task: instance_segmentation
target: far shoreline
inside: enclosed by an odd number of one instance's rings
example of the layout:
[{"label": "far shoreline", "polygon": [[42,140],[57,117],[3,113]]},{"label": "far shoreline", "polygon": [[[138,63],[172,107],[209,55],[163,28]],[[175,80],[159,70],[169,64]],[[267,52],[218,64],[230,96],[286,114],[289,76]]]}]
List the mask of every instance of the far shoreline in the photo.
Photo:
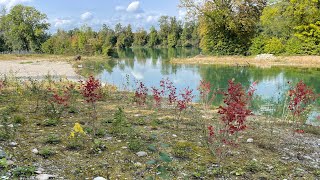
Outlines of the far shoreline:
[{"label": "far shoreline", "polygon": [[222,65],[226,66],[247,67],[258,67],[262,68],[281,67],[289,67],[312,68],[320,68],[320,56],[274,56],[270,58],[264,59],[260,59],[255,56],[247,56],[249,57],[243,56],[209,56],[200,55],[190,58],[175,58],[171,60],[171,63],[175,64],[179,64],[202,65]]}]

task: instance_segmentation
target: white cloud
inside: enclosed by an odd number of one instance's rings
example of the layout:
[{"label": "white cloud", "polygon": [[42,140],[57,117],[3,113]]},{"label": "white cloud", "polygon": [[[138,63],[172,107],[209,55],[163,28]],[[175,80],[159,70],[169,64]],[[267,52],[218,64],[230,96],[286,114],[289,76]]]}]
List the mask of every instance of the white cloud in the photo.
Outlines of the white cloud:
[{"label": "white cloud", "polygon": [[143,17],[143,15],[142,14],[138,14],[134,17],[136,17],[136,19],[142,19]]},{"label": "white cloud", "polygon": [[63,27],[64,27],[68,26],[72,24],[73,20],[69,19],[60,18],[56,18],[54,21],[54,27],[58,28]]},{"label": "white cloud", "polygon": [[129,4],[126,10],[127,12],[134,13],[140,13],[144,11],[140,8],[140,2],[138,1],[134,1],[130,4]]},{"label": "white cloud", "polygon": [[14,6],[18,4],[30,2],[34,1],[32,0],[0,0],[0,5],[4,6],[9,9]]},{"label": "white cloud", "polygon": [[93,14],[90,12],[86,12],[81,15],[81,20],[85,21],[89,21],[93,19]]},{"label": "white cloud", "polygon": [[179,10],[178,20],[179,19],[180,20],[184,20],[185,16],[187,15],[187,11],[185,10]]},{"label": "white cloud", "polygon": [[126,8],[122,6],[116,6],[115,9],[117,11],[122,11],[126,10]]},{"label": "white cloud", "polygon": [[144,77],[142,73],[133,71],[131,73],[132,75],[135,79],[140,80],[144,79]]},{"label": "white cloud", "polygon": [[148,23],[157,21],[159,17],[160,16],[154,16],[151,15],[147,16],[146,20]]}]

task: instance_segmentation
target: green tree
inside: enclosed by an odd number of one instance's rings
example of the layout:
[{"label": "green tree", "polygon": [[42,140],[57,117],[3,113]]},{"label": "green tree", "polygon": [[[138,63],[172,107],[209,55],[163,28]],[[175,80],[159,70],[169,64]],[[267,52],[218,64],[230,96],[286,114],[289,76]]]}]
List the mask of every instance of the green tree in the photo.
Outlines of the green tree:
[{"label": "green tree", "polygon": [[[261,46],[264,46],[265,53],[266,52],[270,51],[270,48],[274,48],[274,44],[270,46],[270,42],[276,43],[275,39],[281,39],[282,44],[284,44],[284,51],[281,50],[281,52],[285,52],[291,54],[320,54],[319,49],[319,35],[320,0],[281,0],[268,6],[264,9],[260,19],[261,23],[261,32],[259,36],[255,38],[254,42],[258,42],[261,37],[264,37],[264,41]],[[279,45],[279,41],[275,44]],[[273,52],[276,50],[272,50]]]},{"label": "green tree", "polygon": [[204,0],[200,1],[188,0],[181,0],[181,6],[187,8],[188,12],[196,15],[199,21],[199,31],[201,39],[200,47],[207,53],[220,54],[241,54],[248,50],[252,38],[255,36],[257,27],[261,13],[266,4],[266,0],[244,0],[240,1],[232,0],[224,1],[226,0]]},{"label": "green tree", "polygon": [[133,45],[135,46],[142,47],[140,46],[145,46],[147,43],[147,32],[142,28],[141,28],[135,33],[134,34],[134,40]]},{"label": "green tree", "polygon": [[148,36],[148,46],[151,47],[157,47],[155,46],[159,45],[159,40],[158,33],[154,26],[153,25],[150,29],[150,32]]},{"label": "green tree", "polygon": [[41,44],[46,41],[47,37],[46,31],[49,27],[49,24],[45,21],[47,20],[47,16],[37,10],[33,7],[26,6],[20,5],[16,5],[11,9],[9,13],[1,17],[1,30],[5,38],[6,43],[10,49],[18,51],[24,50],[25,51],[32,51],[37,52],[41,50]]},{"label": "green tree", "polygon": [[168,41],[168,35],[170,32],[170,25],[169,16],[161,16],[159,20],[160,29],[159,32],[159,39],[162,46],[167,46],[168,44],[167,39]]},{"label": "green tree", "polygon": [[132,30],[130,23],[126,28],[125,32],[124,43],[125,47],[127,48],[131,47],[134,40],[134,35],[132,31]]}]

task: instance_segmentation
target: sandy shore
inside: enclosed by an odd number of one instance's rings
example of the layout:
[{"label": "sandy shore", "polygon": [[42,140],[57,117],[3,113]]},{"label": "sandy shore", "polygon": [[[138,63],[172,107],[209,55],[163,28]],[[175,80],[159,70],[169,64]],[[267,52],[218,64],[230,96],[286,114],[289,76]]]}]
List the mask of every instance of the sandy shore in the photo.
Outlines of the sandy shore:
[{"label": "sandy shore", "polygon": [[0,61],[0,75],[13,75],[20,78],[28,78],[28,77],[41,79],[42,78],[49,74],[55,78],[60,77],[64,77],[70,80],[78,80],[81,76],[77,75],[72,66],[72,65],[67,62],[57,61],[48,61],[26,60],[2,60],[4,61]]},{"label": "sandy shore", "polygon": [[267,59],[258,59],[255,57],[230,56],[195,56],[197,57],[189,58],[177,58],[172,60],[171,62],[177,64],[210,64],[215,65],[238,66],[254,66],[264,68],[268,68],[276,66],[281,67],[291,67],[314,68],[319,68],[320,66],[320,56],[274,56],[273,58]]}]

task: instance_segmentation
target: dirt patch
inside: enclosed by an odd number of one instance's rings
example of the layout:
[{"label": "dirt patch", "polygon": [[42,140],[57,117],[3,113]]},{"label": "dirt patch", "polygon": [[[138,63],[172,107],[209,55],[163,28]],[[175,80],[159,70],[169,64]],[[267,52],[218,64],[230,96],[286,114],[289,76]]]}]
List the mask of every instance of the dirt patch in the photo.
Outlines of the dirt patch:
[{"label": "dirt patch", "polygon": [[29,78],[27,77],[36,78],[40,78],[40,79],[48,75],[48,74],[54,77],[65,77],[71,80],[76,80],[80,78],[80,76],[76,74],[76,73],[72,67],[72,65],[67,62],[57,61],[39,61],[21,60],[17,60],[13,61],[7,60],[9,61],[0,61],[0,74],[3,75],[14,75],[15,77],[24,78]]}]

